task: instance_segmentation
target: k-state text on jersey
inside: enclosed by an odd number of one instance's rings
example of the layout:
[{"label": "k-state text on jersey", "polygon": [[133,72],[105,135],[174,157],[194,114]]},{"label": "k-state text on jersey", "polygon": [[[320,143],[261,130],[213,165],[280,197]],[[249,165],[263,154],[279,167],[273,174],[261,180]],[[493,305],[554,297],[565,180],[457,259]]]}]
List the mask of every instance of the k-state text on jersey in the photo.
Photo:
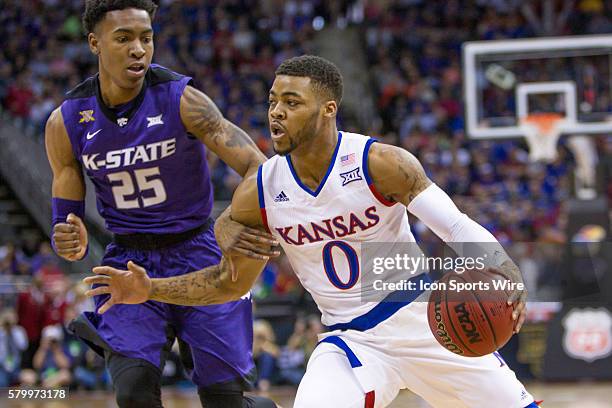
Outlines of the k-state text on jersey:
[{"label": "k-state text on jersey", "polygon": [[176,139],[172,138],[158,142],[140,145],[117,150],[108,151],[104,157],[100,158],[100,153],[88,154],[82,155],[83,164],[87,170],[111,169],[130,166],[139,163],[143,163],[152,162],[173,155],[176,151]]}]

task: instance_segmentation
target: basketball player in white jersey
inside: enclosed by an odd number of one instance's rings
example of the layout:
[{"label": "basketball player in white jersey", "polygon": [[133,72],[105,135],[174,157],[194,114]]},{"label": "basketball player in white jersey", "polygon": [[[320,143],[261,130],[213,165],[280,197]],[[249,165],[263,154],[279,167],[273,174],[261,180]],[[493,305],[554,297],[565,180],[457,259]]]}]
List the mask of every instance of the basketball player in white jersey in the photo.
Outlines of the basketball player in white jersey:
[{"label": "basketball player in white jersey", "polygon": [[[497,242],[489,232],[460,212],[449,197],[427,178],[421,165],[413,155],[398,147],[376,143],[369,137],[337,130],[336,117],[342,94],[342,78],[337,68],[330,62],[315,56],[301,56],[284,61],[278,69],[270,94],[269,120],[274,149],[278,154],[263,164],[257,174],[244,180],[234,194],[231,206],[218,220],[216,229],[219,233],[228,217],[249,227],[269,230],[281,244],[302,284],[312,295],[322,314],[322,321],[331,330],[322,335],[298,390],[294,408],[363,408],[384,407],[391,403],[401,389],[408,388],[436,407],[484,407],[509,408],[537,407],[534,400],[497,353],[477,358],[462,357],[448,351],[435,340],[427,321],[427,293],[416,290],[401,302],[366,302],[362,300],[361,284],[369,270],[360,270],[361,243],[370,242],[415,242],[409,228],[406,207],[446,242]],[[94,268],[95,276],[86,278],[87,283],[104,285],[90,290],[88,295],[111,294],[109,301],[99,309],[100,314],[116,303],[139,303],[149,300],[185,305],[200,305],[230,301],[246,294],[265,264],[266,259],[254,260],[238,254],[226,254],[220,264],[186,275],[162,279],[149,279],[144,269],[130,262],[126,271],[105,267]],[[515,292],[508,301],[514,306],[515,332],[519,330],[524,318],[525,292]],[[522,282],[521,274],[509,258],[504,258],[496,271],[514,282]],[[427,279],[425,274],[410,277],[414,281]]]}]

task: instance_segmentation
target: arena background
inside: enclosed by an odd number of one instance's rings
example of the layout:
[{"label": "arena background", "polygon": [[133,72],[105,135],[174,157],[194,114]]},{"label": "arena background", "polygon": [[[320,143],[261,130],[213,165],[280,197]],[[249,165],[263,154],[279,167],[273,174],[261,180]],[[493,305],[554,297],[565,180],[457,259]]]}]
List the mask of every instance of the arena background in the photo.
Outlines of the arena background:
[{"label": "arena background", "polygon": [[[273,154],[267,128],[267,92],[278,64],[289,57],[310,52],[335,61],[344,75],[346,87],[338,128],[371,135],[383,141],[405,147],[420,159],[430,177],[451,195],[461,209],[492,232],[503,243],[515,247],[513,254],[523,271],[530,290],[529,317],[525,327],[500,352],[538,399],[544,399],[546,407],[609,407],[612,400],[612,275],[609,201],[612,197],[612,132],[592,136],[597,154],[595,196],[577,200],[574,173],[577,161],[564,139],[559,143],[557,159],[548,164],[532,164],[528,159],[528,147],[521,138],[493,141],[471,139],[466,130],[462,47],[466,42],[557,36],[610,35],[612,31],[612,3],[601,0],[388,0],[384,1],[250,0],[184,1],[161,0],[155,23],[155,62],[194,77],[197,86],[209,95],[229,119],[246,131],[269,157]],[[91,249],[86,260],[70,265],[53,255],[48,240],[50,221],[50,172],[43,144],[44,124],[50,112],[60,104],[66,91],[97,71],[96,58],[90,54],[80,22],[83,0],[0,0],[0,318],[0,407],[30,407],[115,406],[102,361],[64,330],[62,325],[80,312],[92,308],[79,281],[98,261],[110,238],[96,212],[95,199],[89,194],[86,210]],[[270,394],[286,407],[291,407],[292,397],[322,328],[315,304],[302,289],[284,256],[268,265],[255,288],[255,353],[260,373],[258,392]],[[167,407],[199,407],[195,388],[186,380],[178,357],[174,354],[164,369],[164,402]],[[67,376],[50,366],[45,373],[18,370],[20,363],[35,356],[43,337],[58,337],[71,366]],[[8,388],[32,381],[36,374],[67,390],[69,399],[50,402],[8,400]],[[240,178],[212,155],[209,161],[214,181],[217,213],[225,207]],[[600,109],[612,115],[611,71],[591,73],[601,90]],[[424,247],[437,241],[434,235],[413,218],[412,229]],[[392,407],[428,406],[410,392],[403,392]],[[18,347],[7,347],[7,332],[22,340]],[[501,96],[501,104],[513,105],[512,99]],[[596,246],[575,247],[577,242]]]}]

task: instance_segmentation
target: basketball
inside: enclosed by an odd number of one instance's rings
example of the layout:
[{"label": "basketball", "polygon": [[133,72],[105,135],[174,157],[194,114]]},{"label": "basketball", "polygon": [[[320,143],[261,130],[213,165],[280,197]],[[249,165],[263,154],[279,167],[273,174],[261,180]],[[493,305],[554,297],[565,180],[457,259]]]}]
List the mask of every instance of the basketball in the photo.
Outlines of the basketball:
[{"label": "basketball", "polygon": [[438,282],[437,289],[432,291],[428,306],[428,320],[431,331],[438,342],[448,350],[456,354],[468,357],[476,357],[489,354],[497,350],[507,343],[513,333],[512,306],[507,305],[507,300],[511,292],[504,290],[496,290],[493,284],[494,279],[503,280],[502,277],[480,270],[470,270],[461,274],[451,273],[444,275]]}]

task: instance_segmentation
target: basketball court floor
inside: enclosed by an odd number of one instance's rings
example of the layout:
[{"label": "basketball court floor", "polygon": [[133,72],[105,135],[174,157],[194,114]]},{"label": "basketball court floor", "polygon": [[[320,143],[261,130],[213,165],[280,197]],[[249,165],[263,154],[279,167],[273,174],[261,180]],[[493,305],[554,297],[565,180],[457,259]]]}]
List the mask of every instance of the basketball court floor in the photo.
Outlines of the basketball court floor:
[{"label": "basketball court floor", "polygon": [[[612,382],[599,382],[594,383],[533,383],[527,385],[530,392],[538,398],[544,400],[542,408],[612,408]],[[70,394],[68,400],[40,401],[9,401],[4,393],[0,401],[0,408],[71,408],[75,407],[98,408],[111,408],[116,406],[112,395],[106,392],[75,392]],[[202,408],[194,390],[180,391],[164,388],[163,395],[164,408]],[[398,397],[389,408],[425,408],[430,407],[424,401],[409,391],[402,391]],[[288,387],[286,388],[276,388],[270,393],[271,397],[285,408],[292,408],[296,389]],[[475,384],[475,389],[479,385]]]}]

